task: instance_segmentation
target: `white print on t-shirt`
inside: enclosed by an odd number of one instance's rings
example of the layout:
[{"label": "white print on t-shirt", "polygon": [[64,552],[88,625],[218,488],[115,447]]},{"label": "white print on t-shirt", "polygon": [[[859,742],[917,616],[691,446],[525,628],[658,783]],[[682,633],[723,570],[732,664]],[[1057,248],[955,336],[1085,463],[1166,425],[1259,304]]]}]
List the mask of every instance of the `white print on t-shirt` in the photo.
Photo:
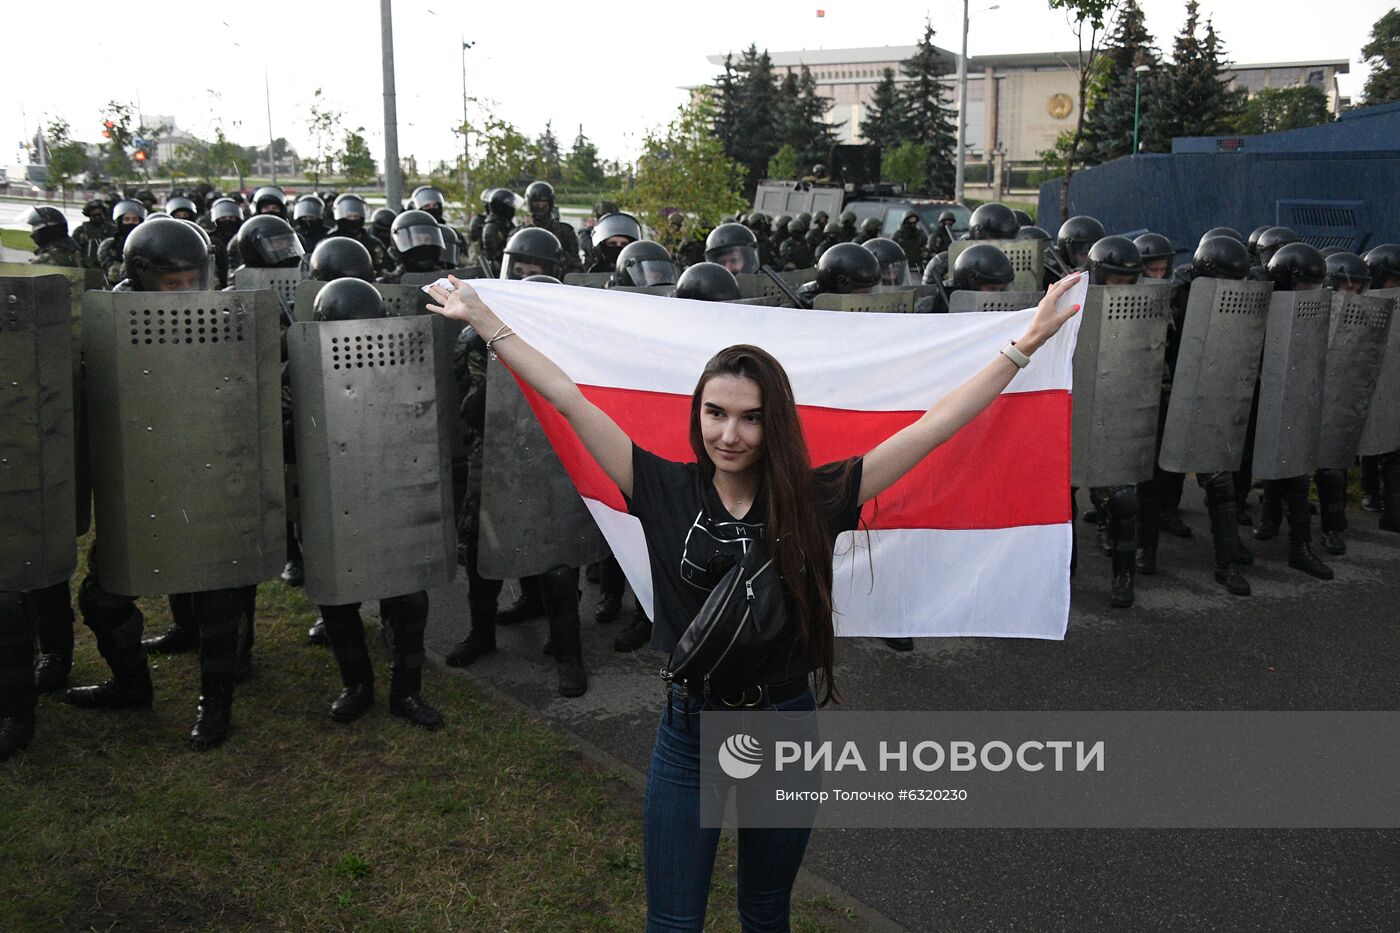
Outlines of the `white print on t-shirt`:
[{"label": "white print on t-shirt", "polygon": [[733,564],[737,564],[747,552],[763,529],[763,523],[748,523],[740,521],[712,522],[703,509],[697,515],[687,534],[681,555],[680,575],[687,583],[707,592],[713,589]]}]

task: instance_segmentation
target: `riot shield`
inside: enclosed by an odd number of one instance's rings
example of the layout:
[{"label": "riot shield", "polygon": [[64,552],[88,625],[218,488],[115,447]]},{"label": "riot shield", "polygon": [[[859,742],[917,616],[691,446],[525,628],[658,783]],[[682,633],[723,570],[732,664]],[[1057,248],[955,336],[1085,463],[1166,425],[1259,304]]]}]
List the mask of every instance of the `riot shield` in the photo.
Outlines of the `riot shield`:
[{"label": "riot shield", "polygon": [[1015,275],[1010,288],[1016,291],[1033,292],[1042,288],[1044,272],[1044,240],[956,240],[949,245],[948,267],[951,271],[959,254],[973,245],[986,244],[995,246],[1003,251],[1011,261]]},{"label": "riot shield", "polygon": [[[425,314],[431,298],[418,286],[402,284],[374,284],[383,299],[387,313],[391,318]],[[326,282],[305,279],[296,286],[296,302],[295,321],[308,322],[313,319],[315,297]]]},{"label": "riot shield", "polygon": [[1072,485],[1088,488],[1138,483],[1153,475],[1170,305],[1170,294],[1154,286],[1128,285],[1120,286],[1089,286],[1073,360]]},{"label": "riot shield", "polygon": [[475,267],[449,270],[436,270],[416,272],[404,272],[399,275],[399,285],[419,287],[431,284],[450,275],[460,279],[472,279],[485,277],[480,269]]},{"label": "riot shield", "polygon": [[1317,467],[1347,469],[1353,465],[1378,381],[1388,337],[1393,302],[1386,298],[1367,295],[1333,294],[1322,409],[1322,423]]},{"label": "riot shield", "polygon": [[612,281],[613,272],[593,273],[575,272],[566,274],[562,280],[563,284],[575,286],[594,288],[603,288]]},{"label": "riot shield", "polygon": [[1320,424],[1331,300],[1329,291],[1274,292],[1266,327],[1252,463],[1253,476],[1259,479],[1280,479],[1310,473],[1317,465]]},{"label": "riot shield", "polygon": [[966,290],[960,290],[949,293],[949,312],[1017,311],[1036,307],[1044,296],[1044,291],[1030,291],[982,292]]},{"label": "riot shield", "polygon": [[790,305],[785,296],[779,295],[773,295],[769,296],[762,296],[738,299],[730,303],[735,304],[772,307],[785,307]]},{"label": "riot shield", "polygon": [[94,466],[98,559],[103,587],[114,593],[143,596],[247,586],[277,576],[286,558],[278,310],[276,297],[267,291],[87,293],[84,297],[83,339]]},{"label": "riot shield", "polygon": [[903,291],[896,291],[862,294],[819,294],[813,300],[813,310],[865,312],[906,313],[914,311],[915,301],[915,293],[911,288]]},{"label": "riot shield", "polygon": [[[776,296],[786,297],[780,288],[768,276],[761,274],[739,274],[735,276],[740,288],[741,298],[769,297]],[[777,273],[793,290],[816,279],[816,268],[801,269]]]},{"label": "riot shield", "polygon": [[1180,473],[1234,471],[1240,468],[1263,344],[1272,284],[1268,282],[1197,278],[1191,284],[1159,459],[1163,470]]},{"label": "riot shield", "polygon": [[640,286],[612,286],[609,290],[621,292],[639,293],[666,296],[670,296],[675,290],[676,286],[673,284],[658,284],[660,285]]},{"label": "riot shield", "polygon": [[0,277],[0,415],[0,573],[0,591],[36,590],[66,580],[76,570],[76,522],[73,354],[70,285],[66,277],[56,276]]},{"label": "riot shield", "polygon": [[70,284],[72,335],[74,435],[76,476],[76,527],[78,536],[86,534],[91,524],[92,482],[84,387],[81,365],[81,338],[82,296],[86,290],[102,290],[106,288],[106,282],[100,270],[93,269],[4,262],[0,264],[0,276],[13,276],[62,275]]},{"label": "riot shield", "polygon": [[1400,326],[1394,325],[1394,317],[1400,305],[1400,288],[1369,291],[1368,295],[1390,301],[1392,322],[1388,331],[1386,347],[1375,391],[1358,446],[1358,453],[1362,455],[1378,455],[1400,450]]},{"label": "riot shield", "polygon": [[274,292],[290,316],[295,313],[296,291],[298,284],[306,279],[307,273],[299,267],[287,268],[255,268],[241,267],[231,272],[230,281],[234,290],[247,291],[266,289]]},{"label": "riot shield", "polygon": [[478,568],[483,576],[499,580],[541,573],[559,565],[581,567],[608,555],[604,540],[575,487],[564,470],[512,374],[496,359],[488,363],[478,546]]},{"label": "riot shield", "polygon": [[457,413],[451,404],[451,371],[433,345],[447,336],[434,317],[419,317],[294,324],[288,333],[288,358],[291,380],[301,508],[302,545],[308,598],[319,605],[337,605],[418,592],[450,583],[456,569],[456,543],[450,466],[450,437]]}]

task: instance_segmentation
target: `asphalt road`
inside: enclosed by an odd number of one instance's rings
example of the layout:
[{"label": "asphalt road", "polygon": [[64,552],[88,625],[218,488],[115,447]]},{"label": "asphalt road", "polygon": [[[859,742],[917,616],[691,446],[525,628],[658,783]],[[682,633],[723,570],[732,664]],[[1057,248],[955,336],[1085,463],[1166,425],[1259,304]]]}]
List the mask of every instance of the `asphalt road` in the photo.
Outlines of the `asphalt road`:
[{"label": "asphalt road", "polygon": [[[1400,536],[1377,531],[1374,516],[1353,510],[1348,555],[1331,559],[1337,579],[1319,582],[1287,567],[1283,542],[1251,543],[1259,561],[1247,574],[1255,589],[1251,598],[1232,597],[1212,581],[1206,519],[1188,483],[1185,519],[1198,530],[1194,539],[1163,538],[1158,575],[1139,578],[1137,607],[1127,611],[1108,606],[1108,563],[1093,553],[1092,528],[1079,522],[1081,557],[1066,640],[923,639],[912,654],[894,654],[878,640],[851,639],[838,642],[839,677],[848,708],[868,710],[1370,710],[1395,709],[1400,686]],[[817,830],[805,868],[893,922],[912,930],[1400,930],[1400,831],[991,830]],[[591,621],[597,588],[586,584],[583,600],[585,654],[592,686],[585,697],[568,701],[555,695],[553,662],[539,653],[547,632],[543,620],[501,631],[501,651],[469,668],[470,674],[640,774],[646,767],[663,695],[657,673],[664,659],[650,649],[626,656],[610,649],[623,620],[604,627]],[[432,594],[429,644],[440,653],[465,633],[467,621],[466,587],[460,582]]]}]

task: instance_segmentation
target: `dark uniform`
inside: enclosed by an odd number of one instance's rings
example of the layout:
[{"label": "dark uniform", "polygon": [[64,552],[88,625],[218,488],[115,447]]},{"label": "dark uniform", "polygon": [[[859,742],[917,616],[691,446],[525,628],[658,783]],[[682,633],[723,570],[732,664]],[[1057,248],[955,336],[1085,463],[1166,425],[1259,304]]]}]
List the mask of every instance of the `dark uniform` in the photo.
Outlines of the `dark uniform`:
[{"label": "dark uniform", "polygon": [[102,242],[115,234],[116,229],[108,215],[108,210],[103,201],[94,199],[86,203],[84,212],[88,219],[71,234],[78,247],[83,266],[90,268],[97,268],[97,251]]},{"label": "dark uniform", "polygon": [[925,263],[924,249],[926,238],[920,227],[918,214],[910,210],[902,220],[900,227],[891,238],[903,248],[908,260],[911,269],[922,269]]}]

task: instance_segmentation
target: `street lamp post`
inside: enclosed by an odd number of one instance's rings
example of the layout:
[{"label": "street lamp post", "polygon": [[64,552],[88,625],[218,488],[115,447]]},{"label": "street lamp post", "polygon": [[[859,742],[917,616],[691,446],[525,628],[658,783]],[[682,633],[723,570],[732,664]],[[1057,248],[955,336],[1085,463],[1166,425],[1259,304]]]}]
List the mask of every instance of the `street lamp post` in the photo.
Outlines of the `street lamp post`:
[{"label": "street lamp post", "polygon": [[402,197],[401,167],[399,162],[393,46],[391,0],[380,0],[384,127],[385,141],[384,161],[386,193],[386,203],[390,210],[398,210]]},{"label": "street lamp post", "polygon": [[[959,101],[956,139],[955,184],[954,199],[959,202],[964,201],[966,149],[966,120],[968,85],[967,62],[969,23],[970,17],[969,0],[963,0],[962,43],[957,72],[957,79],[959,87]],[[999,9],[999,4],[993,4],[976,12],[983,12]]]},{"label": "street lamp post", "polygon": [[1150,70],[1149,65],[1143,64],[1135,67],[1135,96],[1133,142],[1132,154],[1137,155],[1139,148],[1140,106],[1142,74]]},{"label": "street lamp post", "polygon": [[461,42],[462,98],[463,116],[462,125],[463,143],[464,149],[462,171],[463,198],[465,203],[469,204],[468,192],[469,152],[468,119],[468,101],[466,75],[466,52],[476,43],[466,41],[462,35]]}]

